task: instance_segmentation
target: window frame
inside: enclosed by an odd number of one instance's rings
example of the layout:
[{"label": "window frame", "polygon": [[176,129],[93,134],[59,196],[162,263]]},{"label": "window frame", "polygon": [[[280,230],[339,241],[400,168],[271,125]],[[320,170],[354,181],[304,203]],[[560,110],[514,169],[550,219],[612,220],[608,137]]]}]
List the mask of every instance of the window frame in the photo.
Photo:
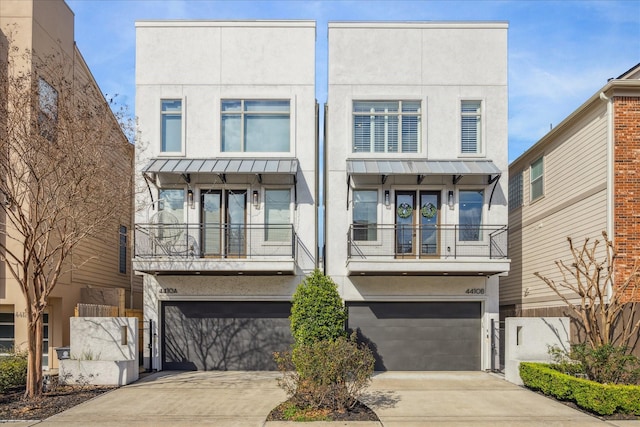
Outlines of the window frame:
[{"label": "window frame", "polygon": [[127,274],[127,263],[128,241],[128,227],[124,225],[119,225],[119,245],[118,264],[119,274]]},{"label": "window frame", "polygon": [[[530,180],[529,191],[530,201],[534,202],[544,197],[545,193],[545,184],[544,179],[545,173],[545,169],[544,154],[532,162],[531,163],[529,168],[530,174],[529,176]],[[541,163],[541,171],[540,175],[534,178],[534,168],[537,163]],[[541,186],[540,194],[534,197],[534,185],[538,183],[539,181]]]},{"label": "window frame", "polygon": [[[351,203],[352,209],[351,215],[352,237],[353,242],[358,242],[358,244],[370,244],[378,242],[380,238],[378,231],[378,227],[380,223],[381,216],[379,211],[381,202],[380,195],[380,190],[376,188],[355,188],[351,190]],[[356,192],[366,192],[375,193],[376,197],[375,204],[375,212],[376,220],[374,224],[368,223],[367,222],[366,227],[356,228],[356,224],[354,216],[356,211]],[[360,239],[356,238],[356,230],[361,231],[366,230],[367,239]],[[373,224],[373,236],[370,238],[371,229],[369,229]]]},{"label": "window frame", "polygon": [[[461,188],[457,190],[458,212],[458,224],[459,230],[457,238],[458,241],[467,245],[477,243],[481,243],[485,241],[485,236],[483,230],[486,219],[486,198],[487,196],[485,188],[471,187],[467,188]],[[461,226],[462,228],[463,224],[461,220],[462,206],[462,200],[461,193],[465,192],[482,192],[482,207],[480,211],[480,221],[477,225],[478,227],[478,239],[473,239],[463,238]],[[472,226],[477,224],[470,224]]]},{"label": "window frame", "polygon": [[38,102],[37,121],[39,133],[41,136],[51,142],[57,141],[57,133],[59,100],[59,96],[58,92],[47,80],[42,77],[38,77]]},{"label": "window frame", "polygon": [[517,173],[509,176],[508,189],[508,196],[509,204],[508,211],[510,212],[523,206],[524,202],[524,197],[523,172],[521,171]]},{"label": "window frame", "polygon": [[[484,100],[473,98],[465,98],[459,100],[459,143],[458,148],[460,157],[479,157],[484,156],[485,151],[484,148],[484,126],[485,120],[484,116],[485,106]],[[464,124],[464,117],[474,117],[478,117],[479,123],[477,127],[476,144],[476,148],[475,152],[465,152],[463,149],[463,142],[464,134],[463,130]],[[466,103],[478,103],[478,112],[464,112],[463,105]]]},{"label": "window frame", "polygon": [[[160,132],[159,139],[160,145],[158,154],[167,156],[184,155],[185,153],[185,117],[186,101],[184,98],[174,97],[160,98]],[[180,113],[179,111],[180,123],[180,151],[168,151],[163,149],[163,142],[166,146],[166,141],[163,141],[165,128],[164,116],[177,116],[178,114],[174,111],[163,111],[163,105],[164,101],[180,101]]]},{"label": "window frame", "polygon": [[0,355],[5,355],[10,354],[2,350],[12,351],[11,349],[15,348],[15,332],[16,316],[13,308],[9,309],[5,309],[4,306],[0,313],[5,314],[11,315],[11,321],[4,321],[0,320],[0,325],[5,326],[12,326],[12,336],[9,340],[9,337],[2,338],[2,342],[7,342],[11,341],[11,345],[7,348],[0,346]]},{"label": "window frame", "polygon": [[[351,104],[351,154],[360,155],[364,154],[373,155],[393,155],[414,154],[422,152],[423,143],[424,103],[422,99],[413,99],[406,98],[402,99],[352,99]],[[369,141],[369,149],[365,151],[356,150],[356,130],[357,122],[356,117],[388,117],[390,116],[397,117],[396,127],[397,143],[397,151],[389,151],[389,136],[387,128],[384,132],[385,139],[384,146],[384,151],[376,151],[376,144],[372,140],[371,130],[368,131]],[[415,117],[417,125],[416,134],[415,151],[404,151],[404,147],[410,143],[403,138],[403,117]],[[397,112],[392,112],[387,111],[381,112],[367,112],[363,111],[355,112],[357,103],[369,104],[369,110],[374,109],[376,104],[392,103],[396,103],[397,107]],[[418,104],[418,111],[403,111],[403,103],[411,103]],[[373,122],[370,118],[369,123],[369,130]]]},{"label": "window frame", "polygon": [[[291,241],[292,235],[291,236],[292,230],[293,219],[292,210],[292,194],[293,192],[291,187],[268,187],[263,189],[262,194],[264,202],[263,201],[264,209],[264,223],[265,229],[264,242],[267,244],[280,244]],[[288,235],[287,239],[282,239],[280,240],[269,238],[268,231],[269,233],[269,223],[267,217],[268,213],[267,202],[268,202],[267,193],[271,191],[286,191],[289,193],[289,197],[288,210],[289,222],[285,224],[291,226],[291,228],[287,229]],[[272,225],[283,225],[286,223],[275,223]]]},{"label": "window frame", "polygon": [[[244,154],[249,153],[292,153],[292,100],[288,98],[224,98],[220,100],[220,143],[219,147],[220,153],[240,153]],[[288,118],[288,140],[287,149],[282,151],[247,151],[246,147],[247,143],[247,134],[245,131],[246,118],[253,116],[274,117],[286,115]],[[231,117],[238,116],[240,129],[239,142],[240,150],[229,150],[225,149],[224,116]],[[246,106],[247,102],[288,102],[288,107],[287,111],[273,110],[254,110],[256,111],[247,110]],[[239,111],[224,111],[224,102],[240,102],[240,107]]]},{"label": "window frame", "polygon": [[[185,211],[189,208],[186,205],[186,200],[187,192],[185,188],[181,187],[162,187],[158,189],[158,196],[157,200],[158,204],[157,208],[157,212],[159,212],[167,210],[164,204],[164,200],[161,194],[166,191],[182,191],[182,217],[176,217],[179,223],[185,223]],[[169,213],[173,214],[174,209],[170,209]]]}]

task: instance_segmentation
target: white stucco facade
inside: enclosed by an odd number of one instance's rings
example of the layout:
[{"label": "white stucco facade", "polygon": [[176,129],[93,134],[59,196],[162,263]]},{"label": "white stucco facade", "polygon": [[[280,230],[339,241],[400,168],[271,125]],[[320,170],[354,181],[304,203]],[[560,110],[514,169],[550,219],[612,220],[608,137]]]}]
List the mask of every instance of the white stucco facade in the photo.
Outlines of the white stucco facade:
[{"label": "white stucco facade", "polygon": [[[151,352],[145,349],[145,367],[163,370],[161,304],[165,301],[289,301],[296,286],[317,264],[317,105],[315,97],[315,21],[141,21],[136,23],[136,112],[139,119],[139,140],[137,145],[136,180],[140,189],[137,202],[135,267],[144,277],[145,322],[151,322],[152,337]],[[259,116],[264,122],[276,116],[281,134],[288,134],[288,144],[283,143],[277,151],[269,151],[264,147],[224,148],[222,139],[237,136],[223,126],[224,102],[230,103],[239,117],[234,123],[249,139],[249,111],[254,102],[256,109],[282,108],[269,116]],[[177,101],[180,139],[179,149],[168,150],[162,145],[169,125],[164,122],[164,100]],[[168,203],[161,200],[163,190],[177,190],[182,200],[172,212],[177,231],[159,227]],[[277,212],[268,206],[269,192],[277,190],[289,200],[279,203]],[[285,224],[275,239],[268,225],[274,222]],[[164,238],[171,233],[179,236],[166,247]],[[224,162],[224,171],[209,167],[216,161]],[[245,120],[240,127],[240,113]]]},{"label": "white stucco facade", "polygon": [[[346,302],[476,302],[480,304],[480,326],[477,331],[480,347],[480,369],[490,369],[494,353],[491,348],[491,319],[498,321],[498,276],[508,273],[509,263],[506,247],[508,160],[507,145],[507,23],[489,23],[362,23],[336,22],[329,24],[328,90],[325,159],[326,274],[333,278]],[[385,126],[379,145],[362,143],[362,132],[367,139],[381,118],[390,124],[393,117],[400,123],[410,115],[374,112],[374,108],[388,108],[384,101],[392,103],[419,105],[417,130],[403,129],[396,138],[401,139],[412,133],[418,145],[405,149],[390,145],[391,131]],[[461,236],[461,196],[467,189],[482,195],[479,234],[463,242]],[[461,151],[461,104],[468,99],[479,105],[479,136],[475,153]],[[376,207],[362,208],[369,220],[366,237],[360,230],[356,191],[369,190]],[[466,165],[486,167],[491,173],[464,173]],[[398,209],[404,200],[414,211],[405,211],[401,220]],[[371,107],[371,118],[357,112],[362,105]],[[400,232],[405,229],[414,234],[401,242]],[[429,247],[425,230],[433,230],[433,243]],[[453,172],[435,170],[453,163]],[[415,164],[419,161],[427,161],[422,169]],[[438,200],[430,205],[425,200]]]}]

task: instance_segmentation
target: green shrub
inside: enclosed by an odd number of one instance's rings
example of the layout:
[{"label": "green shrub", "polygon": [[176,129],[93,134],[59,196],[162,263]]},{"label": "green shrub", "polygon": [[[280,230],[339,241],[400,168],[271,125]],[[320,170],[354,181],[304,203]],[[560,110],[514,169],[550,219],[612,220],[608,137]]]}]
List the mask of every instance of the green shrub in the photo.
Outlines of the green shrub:
[{"label": "green shrub", "polygon": [[601,415],[609,415],[617,413],[640,415],[640,386],[634,385],[601,384],[597,382],[571,376],[560,372],[545,364],[529,362],[522,362],[519,369],[521,378],[527,387],[562,400],[572,401],[585,410]]},{"label": "green shrub", "polygon": [[357,402],[362,392],[369,384],[374,371],[374,358],[369,348],[362,344],[358,344],[354,334],[350,339],[342,336],[334,340],[317,341],[311,344],[302,344],[294,348],[292,352],[276,353],[274,357],[283,376],[278,383],[289,396],[290,400],[299,408],[328,408],[338,411],[343,411],[353,408]]},{"label": "green shrub", "polygon": [[11,355],[0,357],[0,393],[4,393],[11,388],[25,386],[27,374],[27,357],[25,353],[17,352],[11,352]]},{"label": "green shrub", "polygon": [[640,361],[636,356],[629,354],[628,347],[618,347],[608,344],[593,348],[585,344],[571,345],[570,358],[580,363],[584,368],[584,373],[592,380],[600,383],[617,384],[637,384],[640,377]]},{"label": "green shrub", "polygon": [[329,278],[316,269],[311,275],[307,276],[294,293],[290,318],[291,330],[296,345],[310,345],[317,341],[332,340],[345,335],[346,310],[338,291],[335,283]]}]

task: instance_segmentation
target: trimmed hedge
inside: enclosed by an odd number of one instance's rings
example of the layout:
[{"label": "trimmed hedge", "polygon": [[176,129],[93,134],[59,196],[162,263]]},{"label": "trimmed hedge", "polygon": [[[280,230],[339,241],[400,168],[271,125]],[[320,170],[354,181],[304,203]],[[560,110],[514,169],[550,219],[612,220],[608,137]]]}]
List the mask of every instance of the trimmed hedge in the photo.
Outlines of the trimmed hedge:
[{"label": "trimmed hedge", "polygon": [[562,373],[551,368],[547,364],[530,362],[522,362],[518,370],[525,386],[533,390],[539,391],[547,395],[552,396],[560,400],[573,401],[581,408],[600,415],[610,415],[617,413],[640,415],[640,386],[632,385],[624,385],[602,384]]}]

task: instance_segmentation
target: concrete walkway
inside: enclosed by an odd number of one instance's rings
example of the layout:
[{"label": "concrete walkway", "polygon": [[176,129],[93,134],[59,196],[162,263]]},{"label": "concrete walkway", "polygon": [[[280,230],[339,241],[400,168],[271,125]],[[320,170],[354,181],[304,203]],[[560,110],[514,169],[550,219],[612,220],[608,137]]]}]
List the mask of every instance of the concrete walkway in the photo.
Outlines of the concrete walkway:
[{"label": "concrete walkway", "polygon": [[364,400],[380,417],[382,423],[264,423],[269,411],[285,399],[285,394],[277,385],[278,372],[161,372],[149,376],[136,383],[107,393],[41,422],[8,424],[13,427],[33,425],[50,427],[101,426],[181,426],[204,425],[224,427],[289,427],[296,425],[319,427],[327,426],[390,427],[442,426],[448,427],[461,426],[587,427],[596,426],[640,427],[640,421],[602,421],[508,382],[498,376],[481,372],[387,372],[375,376]]}]

